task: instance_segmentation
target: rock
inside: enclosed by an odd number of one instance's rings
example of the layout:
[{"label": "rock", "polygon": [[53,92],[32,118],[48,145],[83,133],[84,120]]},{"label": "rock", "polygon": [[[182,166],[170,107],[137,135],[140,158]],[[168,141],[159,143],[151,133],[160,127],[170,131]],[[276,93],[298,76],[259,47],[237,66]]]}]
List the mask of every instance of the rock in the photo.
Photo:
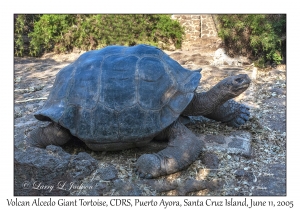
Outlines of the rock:
[{"label": "rock", "polygon": [[217,66],[222,65],[234,65],[234,61],[236,61],[227,55],[226,56],[226,52],[224,48],[220,48],[216,50],[214,54],[214,58],[213,65]]},{"label": "rock", "polygon": [[204,140],[206,144],[206,148],[203,150],[210,151],[227,152],[228,154],[232,154],[241,155],[247,157],[251,157],[252,153],[251,140],[251,135],[249,132],[243,131],[237,131],[235,132],[231,132],[229,136],[217,135],[208,135],[204,136]]},{"label": "rock", "polygon": [[112,179],[117,179],[118,177],[118,173],[116,169],[113,165],[111,165],[107,166],[108,167],[98,169],[98,171],[96,171],[100,174],[100,178],[105,181],[114,180]]},{"label": "rock", "polygon": [[251,145],[251,135],[249,132],[241,131],[235,131],[237,132],[232,132],[229,138],[230,138],[230,140],[227,145],[228,145],[228,153],[233,154],[240,154],[246,157],[250,157],[252,152]]},{"label": "rock", "polygon": [[71,155],[66,152],[60,147],[52,145],[48,145],[45,149],[24,146],[22,150],[15,146],[14,169],[14,181],[15,179],[14,188],[14,192],[15,196],[24,195],[34,195],[38,196],[45,195],[69,195],[70,193],[69,187],[71,183],[78,182],[86,176],[90,175],[97,166],[97,161],[86,153],[80,153],[77,155]]},{"label": "rock", "polygon": [[71,168],[71,176],[74,178],[72,179],[80,180],[91,174],[92,170],[93,171],[97,168],[98,162],[87,153],[85,152],[80,152],[78,155],[74,156],[70,159],[69,167]]},{"label": "rock", "polygon": [[226,143],[225,138],[225,136],[221,135],[213,135],[207,134],[205,138],[206,142],[211,143],[224,144]]},{"label": "rock", "polygon": [[207,168],[212,169],[218,169],[219,167],[219,159],[217,155],[215,153],[211,152],[205,152],[203,153],[201,158],[203,162],[206,166]]},{"label": "rock", "polygon": [[[27,195],[69,195],[69,191],[58,189],[59,182],[69,182],[73,179],[68,171],[68,166],[71,156],[71,155],[65,152],[59,147],[54,146],[50,145],[46,149],[34,148],[30,147],[23,151],[16,148],[15,147],[14,167],[14,181],[15,179],[14,188],[14,196]],[[51,190],[50,185],[52,188]]]},{"label": "rock", "polygon": [[[249,65],[251,62],[251,60],[246,57],[242,56],[237,56],[233,58],[233,57],[228,56],[224,48],[218,48],[215,52],[213,57],[214,61],[213,60],[212,65],[218,66],[227,65],[234,66],[238,66]],[[229,55],[231,55],[230,52]]]},{"label": "rock", "polygon": [[258,196],[277,196],[275,195],[285,196],[286,194],[286,165],[284,164],[274,164],[266,166],[266,168],[269,173],[266,173],[258,177],[257,176],[257,181],[256,188],[253,193],[253,195]]}]

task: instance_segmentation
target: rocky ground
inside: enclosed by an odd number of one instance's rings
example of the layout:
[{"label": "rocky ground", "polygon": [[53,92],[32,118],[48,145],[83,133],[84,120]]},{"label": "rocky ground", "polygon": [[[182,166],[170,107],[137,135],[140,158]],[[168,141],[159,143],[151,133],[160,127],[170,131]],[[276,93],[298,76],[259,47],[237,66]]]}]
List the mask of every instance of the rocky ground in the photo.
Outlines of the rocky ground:
[{"label": "rocky ground", "polygon": [[246,104],[250,107],[251,117],[247,124],[238,129],[232,128],[220,123],[202,118],[192,118],[187,127],[197,135],[205,140],[207,145],[204,151],[194,163],[184,170],[170,175],[148,180],[139,178],[134,172],[135,163],[140,154],[157,152],[166,146],[166,142],[153,142],[146,148],[139,148],[115,152],[96,152],[92,151],[76,138],[62,147],[50,146],[44,149],[30,147],[27,142],[27,136],[29,132],[39,126],[48,124],[37,121],[33,115],[44,103],[53,84],[57,72],[62,68],[77,58],[81,52],[61,55],[47,54],[40,58],[15,58],[14,91],[15,104],[14,109],[14,167],[15,195],[232,195],[286,195],[286,74],[285,65],[262,70],[253,67],[248,59],[240,58],[233,59],[228,57],[220,50],[203,51],[197,47],[189,49],[166,52],[182,65],[192,70],[203,68],[201,84],[196,91],[203,91],[208,89],[226,76],[242,73],[247,73],[252,79],[252,83],[248,90],[240,96],[236,100]]}]

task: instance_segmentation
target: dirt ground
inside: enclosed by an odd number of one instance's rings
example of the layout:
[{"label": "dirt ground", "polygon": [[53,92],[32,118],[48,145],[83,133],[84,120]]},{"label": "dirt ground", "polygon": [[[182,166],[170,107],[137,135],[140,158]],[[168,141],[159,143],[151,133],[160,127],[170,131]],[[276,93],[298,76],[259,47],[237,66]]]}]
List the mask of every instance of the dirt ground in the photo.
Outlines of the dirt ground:
[{"label": "dirt ground", "polygon": [[[248,157],[216,151],[212,153],[206,152],[185,170],[166,176],[160,177],[147,183],[135,175],[134,166],[138,157],[147,152],[156,152],[166,146],[166,142],[153,142],[148,148],[133,149],[116,152],[95,152],[90,150],[83,144],[78,141],[63,146],[64,150],[71,154],[77,154],[83,151],[88,153],[99,162],[99,166],[113,166],[117,171],[118,178],[127,182],[137,183],[142,195],[177,195],[181,193],[176,187],[182,183],[186,183],[190,180],[213,183],[218,183],[218,187],[213,189],[205,188],[186,189],[184,194],[189,195],[286,195],[286,189],[286,95],[286,73],[285,66],[263,70],[258,70],[250,65],[241,67],[221,66],[211,66],[208,62],[200,63],[195,59],[196,55],[189,51],[178,51],[176,52],[167,52],[183,66],[194,69],[203,67],[201,85],[197,91],[207,90],[224,77],[241,72],[247,72],[252,78],[252,83],[248,90],[240,96],[236,100],[246,104],[250,107],[251,117],[248,123],[237,130],[213,121],[196,121],[187,125],[195,134],[226,135],[234,131],[245,131],[251,133],[252,149],[252,155]],[[44,103],[55,80],[55,76],[59,70],[77,58],[82,52],[61,55],[47,54],[40,58],[14,58],[14,135],[15,143],[26,141],[28,132],[41,125],[47,125],[36,120],[33,115]],[[109,191],[105,191],[104,195],[118,195],[113,186]],[[86,177],[86,182],[91,177]],[[156,187],[159,182],[161,187]],[[70,194],[75,195],[76,191]],[[98,177],[99,182],[102,179]]]}]

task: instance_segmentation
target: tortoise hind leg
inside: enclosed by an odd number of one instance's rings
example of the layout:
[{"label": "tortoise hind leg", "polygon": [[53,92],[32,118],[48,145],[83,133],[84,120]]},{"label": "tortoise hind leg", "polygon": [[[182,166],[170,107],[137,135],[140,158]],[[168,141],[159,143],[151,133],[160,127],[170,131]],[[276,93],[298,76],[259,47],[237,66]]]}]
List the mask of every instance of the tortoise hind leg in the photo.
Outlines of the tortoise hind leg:
[{"label": "tortoise hind leg", "polygon": [[202,150],[204,146],[204,142],[194,135],[191,131],[178,121],[176,121],[166,129],[163,132],[157,139],[162,139],[159,137],[164,137],[168,138],[169,142],[168,146],[164,149],[154,154],[145,154],[140,157],[137,161],[136,166],[136,170],[140,177],[145,178],[152,178],[173,173],[178,171],[186,167],[196,160]]},{"label": "tortoise hind leg", "polygon": [[52,122],[48,126],[44,127],[41,127],[34,130],[29,133],[29,143],[33,146],[40,147],[44,148],[49,145],[62,145],[69,141],[71,137],[71,135],[68,130],[57,124]]},{"label": "tortoise hind leg", "polygon": [[204,116],[210,119],[216,120],[225,123],[230,126],[234,127],[238,127],[246,123],[249,119],[250,114],[249,109],[248,107],[235,101],[231,99],[231,100],[226,101],[225,103],[220,106],[210,114]]}]

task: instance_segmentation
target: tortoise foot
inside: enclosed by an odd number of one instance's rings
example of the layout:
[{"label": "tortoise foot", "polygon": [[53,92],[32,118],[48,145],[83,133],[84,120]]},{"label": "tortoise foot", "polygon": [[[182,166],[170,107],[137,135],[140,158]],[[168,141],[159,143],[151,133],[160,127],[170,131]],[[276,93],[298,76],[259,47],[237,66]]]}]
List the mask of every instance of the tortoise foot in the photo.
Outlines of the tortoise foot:
[{"label": "tortoise foot", "polygon": [[242,104],[238,104],[241,105],[236,109],[235,114],[236,114],[234,118],[233,118],[227,122],[226,121],[227,125],[234,127],[238,127],[244,124],[248,121],[250,116],[250,112],[248,107]]},{"label": "tortoise foot", "polygon": [[197,159],[203,148],[205,146],[203,141],[196,136],[186,127],[179,121],[176,121],[172,124],[165,130],[162,133],[159,137],[159,139],[163,137],[169,140],[168,146],[164,149],[154,154],[145,154],[140,157],[137,161],[136,165],[136,169],[138,174],[141,178],[154,178],[160,176],[171,174],[179,171],[187,167],[194,161]]},{"label": "tortoise foot", "polygon": [[248,121],[250,116],[249,107],[243,104],[237,102],[231,99],[232,100],[229,100],[219,107],[212,113],[204,116],[210,119],[216,120],[225,123],[229,126],[236,127],[238,127],[244,124]]},{"label": "tortoise foot", "polygon": [[153,178],[173,173],[179,170],[178,164],[175,158],[169,157],[162,157],[158,154],[144,154],[137,160],[136,167],[136,171],[138,175],[142,178]]},{"label": "tortoise foot", "polygon": [[144,154],[137,160],[136,167],[136,173],[142,178],[152,178],[160,176],[162,172],[161,171],[161,163],[160,159],[157,155],[153,154]]}]

